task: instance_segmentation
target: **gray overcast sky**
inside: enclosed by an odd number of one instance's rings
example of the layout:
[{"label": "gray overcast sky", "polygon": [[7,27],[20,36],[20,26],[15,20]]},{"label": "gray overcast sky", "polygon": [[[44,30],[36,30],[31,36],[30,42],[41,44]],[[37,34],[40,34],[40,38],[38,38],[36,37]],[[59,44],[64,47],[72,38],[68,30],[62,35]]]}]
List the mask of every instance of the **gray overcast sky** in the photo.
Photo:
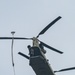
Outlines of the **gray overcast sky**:
[{"label": "gray overcast sky", "polygon": [[[47,51],[46,57],[49,59],[49,63],[51,64],[53,70],[58,70],[64,68],[71,67],[75,66],[75,32],[75,0],[0,0],[0,37],[5,36],[11,36],[11,31],[16,31],[15,36],[30,37],[37,36],[38,33],[47,25],[57,17],[60,16],[62,16],[62,19],[60,20],[51,27],[45,34],[40,36],[39,39],[48,44],[64,52],[64,53],[65,54],[61,55],[52,51],[48,49],[46,49]],[[18,55],[17,53],[20,51],[26,54],[28,54],[28,51],[26,46],[29,44],[31,45],[33,43],[30,41],[15,41],[14,44],[14,57],[15,65],[16,75],[36,75],[32,69],[29,65],[29,64],[28,60]],[[11,61],[11,40],[0,40],[0,75],[14,75],[12,66]],[[75,75],[75,70],[71,71],[64,72],[58,73],[55,74],[57,75]]]}]

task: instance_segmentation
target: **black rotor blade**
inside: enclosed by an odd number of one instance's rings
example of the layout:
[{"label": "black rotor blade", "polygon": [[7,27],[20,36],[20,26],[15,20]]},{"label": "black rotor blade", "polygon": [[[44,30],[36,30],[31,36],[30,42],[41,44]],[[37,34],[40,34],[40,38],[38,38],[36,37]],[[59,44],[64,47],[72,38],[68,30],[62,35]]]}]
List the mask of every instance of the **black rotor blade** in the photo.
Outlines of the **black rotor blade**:
[{"label": "black rotor blade", "polygon": [[63,52],[56,49],[40,41],[41,44],[46,47],[52,50],[61,54],[63,54]]},{"label": "black rotor blade", "polygon": [[54,71],[54,73],[58,72],[67,71],[71,70],[75,70],[75,67],[71,67],[71,68],[62,69],[57,71]]},{"label": "black rotor blade", "polygon": [[44,34],[52,25],[60,19],[61,19],[61,16],[59,16],[49,24],[38,34],[37,38],[40,36],[38,35]]},{"label": "black rotor blade", "polygon": [[28,59],[28,61],[30,57],[20,52],[17,53],[24,57]]},{"label": "black rotor blade", "polygon": [[31,40],[33,38],[28,38],[16,37],[12,38],[14,37],[0,37],[0,39],[8,39],[6,40],[10,39],[14,39],[23,40]]}]

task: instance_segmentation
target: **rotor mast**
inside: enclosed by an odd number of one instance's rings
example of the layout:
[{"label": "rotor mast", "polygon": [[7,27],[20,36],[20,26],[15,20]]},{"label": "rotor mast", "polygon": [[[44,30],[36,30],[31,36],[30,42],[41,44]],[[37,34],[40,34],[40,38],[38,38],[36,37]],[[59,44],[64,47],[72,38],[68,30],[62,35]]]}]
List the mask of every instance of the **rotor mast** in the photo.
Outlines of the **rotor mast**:
[{"label": "rotor mast", "polygon": [[39,42],[37,38],[35,37],[32,38],[33,42],[33,47],[36,47],[34,46],[39,47]]}]

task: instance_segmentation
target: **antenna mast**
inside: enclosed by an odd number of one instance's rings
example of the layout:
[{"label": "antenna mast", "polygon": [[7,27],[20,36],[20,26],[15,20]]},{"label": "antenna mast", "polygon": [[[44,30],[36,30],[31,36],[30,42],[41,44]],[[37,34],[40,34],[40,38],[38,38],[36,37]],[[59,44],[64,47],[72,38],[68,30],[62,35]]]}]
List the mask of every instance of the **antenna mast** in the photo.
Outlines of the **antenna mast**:
[{"label": "antenna mast", "polygon": [[15,31],[13,31],[11,32],[12,36],[12,42],[11,47],[11,51],[12,63],[14,74],[15,75],[15,71],[14,62],[13,54],[13,50],[14,38]]}]

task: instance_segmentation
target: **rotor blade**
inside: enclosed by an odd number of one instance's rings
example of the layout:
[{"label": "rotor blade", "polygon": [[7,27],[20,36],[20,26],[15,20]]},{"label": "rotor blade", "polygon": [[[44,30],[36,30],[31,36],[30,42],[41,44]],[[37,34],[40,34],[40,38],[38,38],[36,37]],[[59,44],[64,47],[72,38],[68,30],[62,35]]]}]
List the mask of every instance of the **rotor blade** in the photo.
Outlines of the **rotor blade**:
[{"label": "rotor blade", "polygon": [[0,37],[0,39],[8,39],[6,40],[10,39],[14,39],[23,40],[31,40],[33,38],[28,38],[16,37],[12,38],[14,37]]},{"label": "rotor blade", "polygon": [[30,58],[30,57],[20,52],[17,54],[19,54],[24,57],[28,59]]},{"label": "rotor blade", "polygon": [[62,69],[57,71],[54,71],[54,73],[58,72],[67,71],[71,70],[75,70],[75,67],[71,67],[71,68]]},{"label": "rotor blade", "polygon": [[41,44],[46,47],[52,50],[61,54],[63,54],[63,52],[56,49],[40,41]]},{"label": "rotor blade", "polygon": [[61,16],[59,16],[49,24],[38,34],[37,38],[40,36],[38,35],[44,34],[52,25],[60,19],[61,19]]}]

